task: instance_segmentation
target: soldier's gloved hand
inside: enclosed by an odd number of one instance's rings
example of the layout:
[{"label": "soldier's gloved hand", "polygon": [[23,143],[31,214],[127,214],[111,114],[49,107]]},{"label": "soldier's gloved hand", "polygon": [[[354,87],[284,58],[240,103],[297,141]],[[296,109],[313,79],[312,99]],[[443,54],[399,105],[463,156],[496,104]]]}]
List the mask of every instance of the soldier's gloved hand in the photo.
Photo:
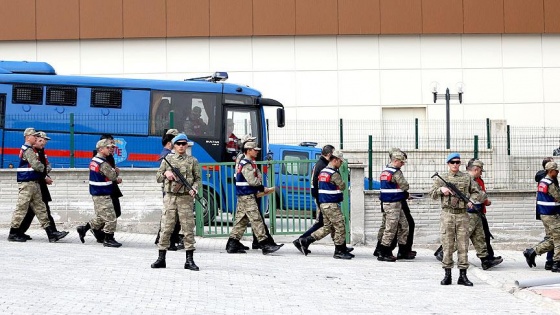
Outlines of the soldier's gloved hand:
[{"label": "soldier's gloved hand", "polygon": [[192,189],[189,191],[190,196],[193,197],[197,194],[197,191]]},{"label": "soldier's gloved hand", "polygon": [[445,187],[441,187],[440,189],[443,194],[447,196],[451,194],[453,194],[453,193],[449,188]]}]

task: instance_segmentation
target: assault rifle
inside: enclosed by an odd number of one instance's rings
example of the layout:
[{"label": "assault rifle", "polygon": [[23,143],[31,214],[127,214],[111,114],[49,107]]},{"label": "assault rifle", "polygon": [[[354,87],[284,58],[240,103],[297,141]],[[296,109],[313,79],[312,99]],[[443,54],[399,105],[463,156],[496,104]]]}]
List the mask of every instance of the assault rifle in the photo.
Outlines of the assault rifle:
[{"label": "assault rifle", "polygon": [[[478,203],[476,203],[472,200],[469,198],[462,192],[452,183],[448,182],[444,179],[436,172],[430,178],[437,177],[444,183],[446,187],[452,191],[454,195],[458,197],[466,203],[471,203],[473,206],[472,210],[473,209],[474,211],[480,218],[483,222],[485,219],[482,215],[482,205]],[[483,224],[483,226],[485,234],[489,235],[489,237],[493,239],[494,238],[487,227],[488,226]]]},{"label": "assault rifle", "polygon": [[[187,191],[194,190],[193,188],[188,182],[181,172],[168,161],[165,156],[161,158],[168,164],[176,178],[180,181],[178,182],[183,185],[187,190]],[[203,210],[207,211],[208,203],[208,202],[205,197],[199,196],[197,192],[194,197],[195,197],[196,202],[197,200],[203,209]]]}]

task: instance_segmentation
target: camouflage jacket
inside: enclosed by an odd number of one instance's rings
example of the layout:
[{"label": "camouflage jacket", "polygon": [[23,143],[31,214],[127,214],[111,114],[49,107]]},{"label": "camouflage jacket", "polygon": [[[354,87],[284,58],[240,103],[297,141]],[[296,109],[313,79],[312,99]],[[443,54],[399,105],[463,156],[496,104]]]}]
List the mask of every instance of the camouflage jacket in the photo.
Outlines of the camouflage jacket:
[{"label": "camouflage jacket", "polygon": [[[486,198],[486,193],[481,190],[479,185],[475,182],[469,174],[459,171],[454,174],[451,172],[439,175],[448,182],[453,184],[468,198],[474,201],[483,202]],[[442,209],[455,213],[461,213],[466,211],[467,207],[467,203],[457,196],[450,194],[446,196],[441,192],[441,187],[446,186],[441,179],[437,178],[436,177],[429,193],[432,199],[437,200],[439,199],[441,204]]]},{"label": "camouflage jacket", "polygon": [[[198,190],[198,188],[201,184],[201,172],[198,161],[197,159],[189,155],[184,154],[182,155],[170,153],[166,158],[175,168],[177,168],[194,190]],[[188,193],[188,189],[182,185],[180,181],[169,181],[164,175],[166,171],[172,171],[172,168],[163,159],[156,176],[157,183],[164,183],[164,192],[169,193],[174,193],[183,194]]]}]

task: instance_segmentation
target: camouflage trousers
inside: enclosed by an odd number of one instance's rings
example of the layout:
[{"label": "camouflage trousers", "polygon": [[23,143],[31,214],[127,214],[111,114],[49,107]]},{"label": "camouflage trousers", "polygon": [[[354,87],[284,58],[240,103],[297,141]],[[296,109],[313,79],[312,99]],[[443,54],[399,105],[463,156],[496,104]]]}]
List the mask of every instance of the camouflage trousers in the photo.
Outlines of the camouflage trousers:
[{"label": "camouflage trousers", "polygon": [[385,217],[385,227],[383,235],[381,239],[381,244],[385,246],[389,247],[397,234],[397,243],[402,245],[406,244],[409,230],[409,226],[406,217],[402,208],[402,204],[399,200],[399,202],[390,202],[392,203],[384,202],[383,206]]},{"label": "camouflage trousers", "polygon": [[442,264],[443,268],[452,268],[454,264],[453,257],[454,248],[457,247],[458,269],[468,269],[469,265],[468,258],[469,224],[469,217],[466,212],[458,214],[450,213],[442,210],[440,217],[440,232],[444,255],[443,257]]},{"label": "camouflage trousers", "polygon": [[245,195],[241,196],[237,196],[237,206],[234,226],[230,234],[230,238],[240,240],[245,232],[249,222],[251,223],[251,227],[256,237],[259,242],[263,241],[267,239],[264,223],[260,215],[255,195]]},{"label": "camouflage trousers", "polygon": [[110,195],[101,195],[97,196],[92,196],[94,204],[95,217],[89,221],[91,228],[97,230],[101,230],[108,234],[114,234],[116,228],[117,220],[112,200]]},{"label": "camouflage trousers", "polygon": [[341,245],[345,244],[346,238],[345,240],[346,233],[344,217],[341,211],[339,204],[335,203],[321,203],[320,205],[323,216],[324,225],[316,231],[311,235],[315,240],[319,240],[334,232],[333,240],[335,245]]},{"label": "camouflage trousers", "polygon": [[19,192],[15,210],[14,211],[11,222],[11,228],[19,228],[30,207],[37,217],[43,229],[51,225],[48,217],[46,207],[44,202],[43,202],[39,184],[36,182],[18,182],[18,188]]},{"label": "camouflage trousers", "polygon": [[177,216],[184,235],[183,241],[184,241],[185,250],[195,250],[195,240],[194,236],[195,222],[195,217],[193,212],[194,206],[194,197],[192,197],[188,194],[180,194],[166,193],[164,197],[164,207],[161,218],[161,227],[160,238],[158,246],[159,250],[167,250],[170,245],[170,239],[177,221]]},{"label": "camouflage trousers", "polygon": [[378,231],[377,238],[377,239],[380,243],[383,237],[386,226],[386,214],[383,210],[382,214],[382,218],[380,227]]},{"label": "camouflage trousers", "polygon": [[536,253],[540,255],[549,251],[554,250],[554,254],[553,261],[560,261],[560,215],[556,215],[541,215],[541,219],[545,229],[545,239],[534,247]]},{"label": "camouflage trousers", "polygon": [[[469,217],[469,226],[468,231],[471,242],[475,248],[477,257],[482,260],[488,256],[487,246],[486,244],[485,235],[481,219],[479,215],[475,213],[468,213]],[[454,252],[457,251],[457,243],[454,248]]]}]

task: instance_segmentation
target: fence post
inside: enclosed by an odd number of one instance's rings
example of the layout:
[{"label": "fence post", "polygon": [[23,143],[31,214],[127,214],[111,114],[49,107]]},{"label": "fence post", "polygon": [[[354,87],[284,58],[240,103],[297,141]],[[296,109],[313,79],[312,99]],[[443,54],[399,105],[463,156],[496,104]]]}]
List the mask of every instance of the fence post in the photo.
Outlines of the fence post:
[{"label": "fence post", "polygon": [[487,149],[491,149],[491,123],[489,118],[486,119],[487,138]]},{"label": "fence post", "polygon": [[365,199],[363,183],[365,165],[361,164],[350,164],[348,166],[350,170],[350,184],[351,188],[350,195],[351,202],[350,219],[349,231],[351,236],[351,244],[365,244],[366,240],[365,235]]},{"label": "fence post", "polygon": [[474,135],[474,159],[478,159],[479,148],[478,144],[479,140],[478,135]]},{"label": "fence post", "polygon": [[419,119],[417,118],[415,118],[415,149],[418,149],[419,147]]},{"label": "fence post", "polygon": [[373,160],[372,162],[373,156],[372,158],[373,153],[372,146],[372,135],[369,135],[368,140],[368,190],[372,190],[373,188],[372,166]]},{"label": "fence post", "polygon": [[511,142],[510,135],[510,126],[508,123],[507,128],[507,132],[506,130],[507,138],[507,155],[510,156],[511,154],[511,144],[510,140]]},{"label": "fence post", "polygon": [[343,120],[342,117],[339,121],[339,125],[340,131],[339,130],[340,136],[340,148],[342,151],[343,147],[343,142],[344,144],[343,137]]},{"label": "fence post", "polygon": [[74,113],[70,113],[69,117],[70,119],[70,136],[69,134],[70,140],[69,146],[70,148],[70,168],[74,168],[75,166],[75,138],[74,134],[75,130],[74,117]]},{"label": "fence post", "polygon": [[174,127],[174,112],[172,109],[169,113],[169,129],[173,129]]}]

